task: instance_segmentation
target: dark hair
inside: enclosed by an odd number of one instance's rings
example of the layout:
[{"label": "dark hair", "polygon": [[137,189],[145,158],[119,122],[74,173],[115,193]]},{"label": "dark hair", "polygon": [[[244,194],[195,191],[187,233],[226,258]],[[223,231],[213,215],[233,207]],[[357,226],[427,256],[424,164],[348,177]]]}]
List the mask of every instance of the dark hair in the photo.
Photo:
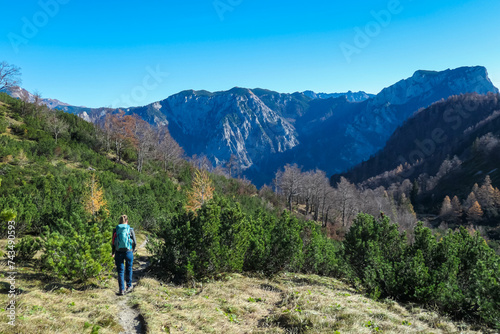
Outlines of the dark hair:
[{"label": "dark hair", "polygon": [[127,215],[122,215],[119,219],[119,224],[123,224],[128,223],[128,219]]}]

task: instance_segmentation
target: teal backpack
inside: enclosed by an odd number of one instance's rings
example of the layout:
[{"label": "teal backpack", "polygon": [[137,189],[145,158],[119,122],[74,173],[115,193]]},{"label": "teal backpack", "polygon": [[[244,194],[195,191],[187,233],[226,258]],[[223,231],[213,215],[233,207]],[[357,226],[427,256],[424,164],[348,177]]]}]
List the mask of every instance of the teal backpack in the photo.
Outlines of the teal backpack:
[{"label": "teal backpack", "polygon": [[116,228],[115,250],[123,249],[126,249],[131,250],[132,248],[132,242],[131,237],[130,226],[127,224],[119,224]]}]

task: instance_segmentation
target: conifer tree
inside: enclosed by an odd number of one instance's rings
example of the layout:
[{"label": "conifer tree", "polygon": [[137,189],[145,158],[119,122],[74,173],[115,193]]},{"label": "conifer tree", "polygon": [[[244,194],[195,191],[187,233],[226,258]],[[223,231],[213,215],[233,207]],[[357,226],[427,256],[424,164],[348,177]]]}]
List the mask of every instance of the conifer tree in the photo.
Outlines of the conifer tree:
[{"label": "conifer tree", "polygon": [[483,215],[483,211],[480,205],[476,200],[471,207],[467,212],[467,218],[469,222],[473,223],[477,223],[481,219]]},{"label": "conifer tree", "polygon": [[495,206],[495,190],[492,185],[490,177],[486,176],[484,183],[479,189],[476,194],[479,202],[485,213],[489,218],[498,216],[497,208]]},{"label": "conifer tree", "polygon": [[474,192],[471,192],[468,196],[464,203],[464,210],[466,210],[470,209],[477,200],[477,198]]},{"label": "conifer tree", "polygon": [[440,216],[445,219],[450,217],[451,215],[453,210],[449,196],[446,196],[442,204],[442,206],[440,212]]},{"label": "conifer tree", "polygon": [[462,207],[460,203],[460,201],[457,196],[454,196],[452,200],[451,201],[451,205],[452,209],[451,216],[450,218],[454,221],[456,221],[461,217],[463,212]]},{"label": "conifer tree", "polygon": [[106,212],[108,211],[106,207],[107,202],[104,197],[104,190],[100,185],[96,177],[95,173],[92,173],[90,179],[85,183],[83,201],[84,208],[86,212],[94,216],[102,209]]},{"label": "conifer tree", "polygon": [[195,212],[203,206],[203,204],[213,198],[214,192],[214,188],[207,172],[198,170],[195,173],[195,178],[194,178],[191,191],[189,191],[188,196],[188,203],[185,208],[189,211]]},{"label": "conifer tree", "polygon": [[496,208],[500,208],[500,191],[497,187],[496,189],[495,187],[493,196],[494,202],[494,204]]}]

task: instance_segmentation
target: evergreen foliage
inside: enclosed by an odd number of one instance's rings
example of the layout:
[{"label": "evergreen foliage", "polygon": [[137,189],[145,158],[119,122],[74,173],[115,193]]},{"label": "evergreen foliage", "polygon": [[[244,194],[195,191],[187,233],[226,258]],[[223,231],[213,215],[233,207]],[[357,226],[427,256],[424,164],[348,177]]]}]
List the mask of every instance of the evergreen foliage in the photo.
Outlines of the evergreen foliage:
[{"label": "evergreen foliage", "polygon": [[431,306],[437,306],[440,310],[457,317],[478,321],[500,329],[500,259],[477,232],[473,236],[463,227],[454,232],[450,231],[438,241],[429,229],[420,222],[414,231],[415,240],[413,244],[407,244],[405,235],[398,232],[396,224],[391,224],[386,217],[378,221],[367,215],[359,215],[346,237],[344,244],[344,257],[348,265],[348,277],[355,283],[361,284],[371,296],[378,298],[389,297],[402,301],[409,301]]},{"label": "evergreen foliage", "polygon": [[57,223],[60,231],[51,231],[47,228],[44,238],[43,254],[41,260],[42,268],[45,272],[54,274],[60,277],[85,280],[92,278],[97,278],[105,276],[112,269],[114,265],[111,255],[111,233],[113,225],[109,219],[99,221],[95,220],[89,222],[81,219],[79,215],[73,214],[68,221],[60,218]]},{"label": "evergreen foliage", "polygon": [[149,248],[154,255],[153,264],[160,275],[178,281],[183,281],[194,278],[201,279],[225,272],[256,271],[271,275],[283,271],[304,271],[316,273],[331,274],[337,272],[337,259],[335,242],[327,238],[315,224],[302,222],[286,211],[278,218],[261,210],[256,211],[254,215],[245,214],[238,203],[233,205],[226,199],[217,195],[213,200],[208,201],[195,213],[180,208],[180,213],[165,221],[160,232],[150,241]]},{"label": "evergreen foliage", "polygon": [[360,213],[354,222],[346,236],[344,243],[344,256],[348,266],[348,276],[355,282],[361,282],[363,286],[371,296],[375,298],[398,295],[400,294],[398,283],[398,270],[403,261],[405,247],[407,243],[405,234],[399,233],[397,224],[391,224],[388,217],[384,216],[378,221],[372,216]]},{"label": "evergreen foliage", "polygon": [[14,246],[15,256],[15,260],[20,263],[23,263],[31,261],[35,255],[40,249],[41,245],[39,241],[31,236],[25,236]]},{"label": "evergreen foliage", "polygon": [[239,272],[243,269],[245,254],[248,247],[248,240],[249,223],[238,204],[231,204],[226,199],[216,196],[213,200],[209,201],[198,210],[196,215],[193,211],[185,211],[181,208],[179,214],[164,222],[163,228],[150,243],[149,247],[155,258],[153,263],[164,275],[177,281],[195,278],[211,277],[221,272]]}]

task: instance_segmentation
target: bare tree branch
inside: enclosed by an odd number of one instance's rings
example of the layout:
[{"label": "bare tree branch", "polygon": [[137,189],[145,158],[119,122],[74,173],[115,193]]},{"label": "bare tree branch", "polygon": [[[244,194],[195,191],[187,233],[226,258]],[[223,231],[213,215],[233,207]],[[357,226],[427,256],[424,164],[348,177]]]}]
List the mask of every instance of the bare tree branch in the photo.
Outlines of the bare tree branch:
[{"label": "bare tree branch", "polygon": [[0,63],[0,90],[10,89],[21,84],[20,74],[21,76],[21,69],[14,65],[9,64],[4,61]]},{"label": "bare tree branch", "polygon": [[51,112],[51,113],[47,120],[47,129],[54,134],[56,145],[58,139],[60,135],[65,133],[69,130],[69,125],[63,120],[57,117],[58,116],[54,113],[56,112]]}]

